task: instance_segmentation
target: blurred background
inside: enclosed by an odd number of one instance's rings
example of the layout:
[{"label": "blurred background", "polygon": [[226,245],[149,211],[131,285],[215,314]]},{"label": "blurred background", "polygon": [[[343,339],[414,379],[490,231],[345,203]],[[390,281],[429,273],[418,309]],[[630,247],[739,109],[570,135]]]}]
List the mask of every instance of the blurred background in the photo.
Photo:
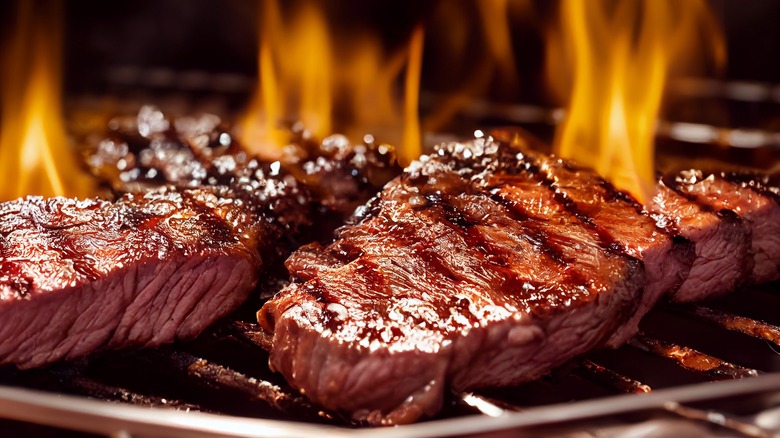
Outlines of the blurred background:
[{"label": "blurred background", "polygon": [[[364,75],[369,85],[386,69],[393,93],[402,94],[407,81],[392,60],[394,52],[408,50],[416,26],[424,27],[419,82],[420,131],[428,139],[444,132],[461,135],[477,128],[508,124],[525,126],[548,140],[561,116],[555,112],[564,102],[548,81],[549,34],[557,19],[557,2],[524,0],[477,1],[361,1],[335,0],[321,3],[331,45],[338,54],[371,36],[386,63],[345,76],[346,83]],[[57,11],[63,18],[63,89],[66,105],[81,107],[107,107],[113,112],[127,112],[148,101],[183,113],[204,110],[237,116],[249,105],[258,82],[260,42],[271,18],[288,23],[312,2],[297,0],[278,2],[243,0],[173,0],[145,1],[116,0],[111,2],[65,1]],[[708,0],[709,9],[722,31],[727,56],[724,65],[699,69],[694,76],[680,76],[667,84],[660,118],[684,125],[660,127],[662,136],[693,144],[691,154],[698,154],[697,145],[721,144],[725,158],[763,162],[775,152],[756,154],[756,150],[780,146],[780,40],[780,2],[772,0]],[[305,49],[273,52],[277,74],[287,64],[309,64],[318,69],[317,45]],[[0,12],[6,25],[2,26],[3,41],[9,40],[16,2],[3,2]],[[336,120],[353,120],[360,111],[337,103],[332,105]],[[296,28],[292,25],[265,37],[283,39]],[[316,22],[300,21],[302,28],[316,28]],[[344,129],[345,124],[327,125],[330,130]],[[52,13],[52,8],[42,8],[40,14]],[[751,149],[749,155],[732,149]],[[339,55],[328,62],[339,64]],[[398,62],[409,64],[409,57]]]}]

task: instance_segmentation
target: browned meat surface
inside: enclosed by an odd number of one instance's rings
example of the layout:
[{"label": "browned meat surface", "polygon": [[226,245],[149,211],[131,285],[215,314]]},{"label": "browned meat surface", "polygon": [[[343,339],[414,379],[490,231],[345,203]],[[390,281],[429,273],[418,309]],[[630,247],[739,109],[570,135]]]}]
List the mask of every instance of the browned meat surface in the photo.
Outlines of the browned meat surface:
[{"label": "browned meat surface", "polygon": [[780,278],[780,200],[777,189],[765,186],[758,178],[742,175],[720,174],[707,174],[700,171],[691,170],[680,173],[676,181],[681,191],[692,196],[700,202],[719,210],[728,210],[741,217],[750,229],[751,239],[750,253],[753,258],[753,267],[749,281],[756,284],[772,281]]},{"label": "browned meat surface", "polygon": [[734,291],[752,272],[753,259],[749,253],[751,240],[750,229],[741,218],[729,210],[715,211],[707,205],[699,203],[695,198],[686,195],[679,190],[679,182],[672,180],[668,182],[660,180],[657,186],[657,192],[648,207],[660,223],[673,227],[683,236],[695,243],[696,257],[686,280],[679,289],[671,294],[671,298],[676,301],[688,302],[711,298]]},{"label": "browned meat surface", "polygon": [[98,350],[137,347],[153,347],[176,340],[193,338],[207,326],[237,307],[252,291],[264,262],[258,252],[258,242],[274,235],[271,225],[253,225],[254,220],[236,209],[237,200],[219,198],[208,192],[194,191],[159,191],[136,196],[126,195],[115,201],[28,198],[0,204],[0,363],[26,368],[44,365],[58,360],[78,358]]},{"label": "browned meat surface", "polygon": [[458,391],[490,386],[503,386],[536,379],[556,366],[603,343],[635,311],[646,279],[639,261],[611,243],[599,227],[575,215],[543,175],[514,150],[503,144],[478,140],[472,143],[447,145],[412,165],[403,176],[389,184],[374,202],[360,210],[355,224],[342,229],[334,243],[324,248],[315,244],[297,251],[286,263],[295,281],[265,305],[258,315],[260,323],[274,336],[270,362],[288,381],[324,407],[349,412],[355,419],[387,424],[410,422],[436,412],[448,387]]},{"label": "browned meat surface", "polygon": [[664,294],[676,290],[686,278],[694,258],[694,248],[692,243],[666,228],[659,227],[657,221],[648,215],[643,207],[628,195],[616,190],[613,186],[590,169],[581,167],[569,161],[554,158],[534,151],[538,146],[531,144],[534,140],[526,136],[514,135],[510,132],[497,132],[498,137],[513,143],[523,149],[523,160],[530,166],[539,170],[540,175],[563,202],[569,210],[587,224],[598,231],[608,245],[644,263],[646,282],[640,302],[628,322],[613,334],[607,345],[614,347],[621,345],[637,332],[639,323]]},{"label": "browned meat surface", "polygon": [[144,106],[135,117],[118,117],[109,122],[109,131],[105,138],[83,140],[92,147],[86,152],[89,169],[117,192],[141,191],[167,184],[188,188],[219,185],[234,186],[236,181],[253,182],[256,172],[275,178],[278,182],[295,188],[298,202],[308,204],[305,210],[293,205],[285,212],[279,212],[280,206],[276,207],[275,215],[289,216],[292,211],[304,213],[305,217],[297,217],[295,224],[318,223],[311,235],[301,235],[301,230],[291,230],[291,234],[303,241],[307,238],[330,238],[333,229],[341,225],[357,206],[364,203],[378,192],[384,184],[402,172],[396,162],[394,148],[380,144],[354,144],[341,135],[333,135],[318,143],[306,138],[303,132],[293,131],[294,137],[278,162],[264,161],[250,155],[245,151],[219,117],[209,114],[193,117],[170,118],[153,106]]}]

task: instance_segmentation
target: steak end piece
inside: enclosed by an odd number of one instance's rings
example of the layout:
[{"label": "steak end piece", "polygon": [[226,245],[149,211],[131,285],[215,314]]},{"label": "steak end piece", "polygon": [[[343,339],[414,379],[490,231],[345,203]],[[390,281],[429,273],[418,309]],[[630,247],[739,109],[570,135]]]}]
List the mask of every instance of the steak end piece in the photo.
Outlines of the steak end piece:
[{"label": "steak end piece", "polygon": [[746,281],[752,270],[753,260],[750,254],[750,229],[740,217],[729,210],[716,211],[684,193],[677,182],[661,179],[656,186],[657,192],[648,207],[658,221],[664,225],[673,227],[683,236],[695,243],[696,257],[687,278],[678,290],[672,292],[670,298],[675,301],[689,302],[712,298],[731,292]]},{"label": "steak end piece", "polygon": [[753,284],[759,284],[780,279],[780,197],[777,189],[763,184],[757,176],[715,173],[707,173],[697,170],[689,170],[679,173],[675,182],[681,191],[716,210],[725,210],[741,218],[750,230],[750,253],[753,262],[748,281]]},{"label": "steak end piece", "polygon": [[401,177],[388,184],[378,197],[359,210],[352,224],[340,230],[334,242],[325,247],[315,244],[297,250],[286,264],[294,281],[263,306],[258,313],[259,322],[273,337],[269,364],[310,399],[328,408],[346,412],[356,420],[377,424],[403,424],[437,412],[448,389],[463,391],[490,386],[506,386],[536,379],[568,360],[603,344],[636,311],[646,279],[641,261],[611,247],[599,230],[569,211],[552,187],[545,185],[539,170],[527,165],[519,151],[501,143],[480,139],[472,142],[444,145],[411,165]]},{"label": "steak end piece", "polygon": [[266,232],[263,228],[238,233],[252,219],[236,211],[235,200],[221,199],[206,191],[161,190],[140,195],[125,195],[114,201],[30,197],[0,204],[0,363],[26,368],[42,366],[57,361],[78,358],[102,349],[153,347],[178,340],[193,338],[208,326],[240,305],[254,288],[262,261],[257,250],[257,241],[262,240]]},{"label": "steak end piece", "polygon": [[677,290],[685,280],[695,259],[695,250],[693,242],[668,227],[660,226],[658,221],[649,215],[644,207],[626,193],[619,191],[590,168],[583,167],[573,162],[538,152],[543,149],[534,138],[520,131],[510,130],[497,130],[493,134],[499,139],[520,148],[526,165],[538,169],[544,184],[548,185],[564,203],[567,209],[601,237],[604,244],[611,249],[641,261],[644,265],[646,279],[643,292],[636,309],[626,322],[614,332],[607,343],[608,347],[619,347],[638,332],[640,321],[664,295]]}]

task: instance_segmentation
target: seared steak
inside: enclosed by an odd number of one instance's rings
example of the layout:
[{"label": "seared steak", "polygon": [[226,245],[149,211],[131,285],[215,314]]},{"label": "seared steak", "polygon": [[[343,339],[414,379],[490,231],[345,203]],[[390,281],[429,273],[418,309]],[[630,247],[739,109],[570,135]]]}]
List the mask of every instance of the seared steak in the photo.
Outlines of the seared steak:
[{"label": "seared steak", "polygon": [[598,230],[610,246],[642,261],[644,265],[646,280],[643,293],[636,310],[626,323],[616,330],[608,342],[608,346],[615,347],[621,345],[637,332],[640,320],[658,301],[664,294],[675,291],[686,278],[694,259],[694,249],[691,242],[674,234],[672,230],[659,227],[657,222],[647,214],[643,207],[628,195],[615,189],[611,184],[599,176],[591,169],[581,167],[567,160],[557,159],[535,152],[531,146],[524,144],[525,137],[518,137],[514,140],[523,148],[523,160],[538,168],[551,189],[555,191],[569,209],[583,221]]},{"label": "seared steak", "polygon": [[313,219],[319,222],[314,231],[329,234],[334,226],[322,226],[323,219],[342,220],[346,210],[364,201],[397,170],[392,150],[348,144],[335,136],[317,147],[309,143],[287,154],[284,162],[262,161],[245,153],[216,115],[170,119],[153,106],[145,106],[136,117],[116,118],[110,122],[108,139],[86,141],[94,147],[86,153],[89,168],[117,193],[116,201],[26,198],[0,205],[0,362],[26,368],[81,357],[97,350],[153,346],[192,337],[245,301],[260,276],[279,265],[299,241],[307,238]]},{"label": "seared steak", "polygon": [[535,164],[507,145],[480,139],[472,143],[447,145],[416,162],[355,217],[355,223],[340,230],[334,243],[325,248],[316,244],[299,250],[286,262],[294,281],[258,312],[259,322],[274,336],[270,362],[288,381],[324,407],[350,412],[355,419],[378,423],[405,423],[436,412],[448,386],[457,391],[514,384],[538,378],[556,366],[605,342],[636,311],[646,279],[640,262],[614,243],[598,225],[571,210],[566,197],[551,185]]},{"label": "seared steak", "polygon": [[[388,184],[378,197],[361,209],[329,246],[313,244],[297,250],[286,262],[293,281],[258,311],[258,321],[271,336],[270,365],[315,402],[374,424],[405,423],[438,411],[445,390],[466,391],[483,387],[512,385],[538,378],[560,364],[595,347],[620,345],[637,332],[639,319],[665,294],[683,302],[721,295],[751,276],[755,282],[766,269],[752,270],[750,231],[776,226],[777,193],[748,178],[727,180],[731,194],[698,193],[692,181],[659,182],[657,197],[646,208],[585,167],[534,151],[529,138],[498,132],[499,138],[444,145],[411,165],[402,176]],[[756,265],[779,255],[772,243],[777,234],[753,241]],[[752,190],[732,211],[723,211],[724,198],[736,203],[735,190]]]},{"label": "seared steak", "polygon": [[220,198],[203,191],[160,191],[137,196],[127,195],[115,201],[28,198],[0,204],[0,363],[10,363],[22,368],[41,366],[58,360],[78,358],[103,348],[151,347],[196,336],[206,327],[238,306],[252,291],[263,263],[256,243],[273,236],[272,225],[255,225],[253,219],[236,208],[238,201]]},{"label": "seared steak", "polygon": [[659,222],[673,227],[682,235],[695,243],[696,257],[686,280],[677,291],[671,291],[671,299],[683,302],[696,301],[725,294],[734,290],[749,277],[752,270],[753,260],[749,253],[751,240],[750,230],[744,221],[730,210],[714,210],[707,205],[699,203],[694,197],[684,194],[680,188],[680,182],[674,180],[666,181],[662,179],[658,181],[656,194],[647,207]]},{"label": "seared steak", "polygon": [[676,182],[681,191],[694,197],[700,202],[719,210],[729,210],[743,219],[750,229],[751,239],[751,252],[753,259],[753,267],[749,282],[756,284],[772,281],[780,278],[780,199],[777,190],[763,185],[758,179],[731,174],[707,174],[696,170],[684,171],[677,177]]},{"label": "seared steak", "polygon": [[[111,120],[106,137],[96,141],[86,137],[83,142],[89,146],[87,163],[94,174],[118,192],[138,192],[168,184],[188,188],[220,185],[234,186],[237,181],[253,182],[258,171],[296,188],[298,199],[310,207],[306,211],[293,204],[292,211],[306,213],[304,217],[297,217],[296,224],[318,223],[312,236],[301,236],[301,229],[290,230],[290,235],[302,240],[308,237],[330,237],[333,229],[341,225],[357,206],[364,203],[378,192],[384,184],[401,172],[393,148],[379,144],[354,144],[341,135],[332,135],[319,143],[307,138],[304,132],[295,131],[291,144],[285,148],[279,161],[262,160],[247,153],[219,117],[207,113],[199,116],[170,118],[153,106],[143,106],[136,117],[118,117]],[[280,211],[280,205],[273,214],[282,218],[290,215],[291,211]]]}]

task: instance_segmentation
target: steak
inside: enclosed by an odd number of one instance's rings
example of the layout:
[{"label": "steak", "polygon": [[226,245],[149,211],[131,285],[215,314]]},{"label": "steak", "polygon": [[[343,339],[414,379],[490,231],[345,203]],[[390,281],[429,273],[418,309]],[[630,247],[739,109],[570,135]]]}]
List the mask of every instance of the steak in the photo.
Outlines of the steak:
[{"label": "steak", "polygon": [[696,170],[680,172],[675,181],[681,191],[714,209],[729,211],[741,218],[749,228],[751,237],[750,250],[753,260],[749,283],[758,284],[780,279],[780,197],[777,189],[767,186],[754,176],[720,173],[706,173]]},{"label": "steak", "polygon": [[342,223],[345,211],[366,200],[398,170],[393,152],[373,145],[353,145],[336,135],[317,145],[299,141],[294,151],[287,151],[283,161],[264,161],[246,153],[219,118],[213,115],[169,118],[154,106],[144,106],[135,117],[117,117],[109,123],[109,134],[100,140],[81,139],[92,148],[85,153],[89,169],[115,193],[114,201],[30,197],[0,205],[0,363],[27,368],[83,357],[97,350],[151,347],[193,337],[244,302],[264,274],[277,271],[292,248],[319,232],[329,234],[335,226],[322,222]]},{"label": "steak", "polygon": [[[253,183],[258,171],[296,190],[295,197],[285,197],[280,205],[271,205],[261,200],[260,204],[274,209],[268,212],[282,220],[294,215],[294,221],[287,221],[289,226],[300,226],[287,234],[299,242],[331,237],[332,233],[355,209],[376,194],[384,184],[401,172],[393,148],[382,144],[357,144],[349,142],[346,137],[336,134],[317,142],[308,137],[305,131],[291,130],[292,139],[277,161],[261,159],[248,154],[220,118],[212,114],[171,118],[154,106],[148,105],[141,108],[137,115],[117,117],[110,121],[108,133],[97,140],[88,137],[81,139],[87,146],[87,163],[92,172],[116,192],[141,192],[166,185],[189,188],[209,186],[235,186],[237,182]],[[308,227],[312,223],[317,223],[317,227]],[[297,204],[306,204],[305,210]]]},{"label": "steak", "polygon": [[238,306],[252,291],[264,262],[258,250],[258,243],[274,234],[271,226],[255,226],[253,219],[236,208],[237,201],[217,197],[208,192],[163,190],[142,195],[126,195],[114,201],[30,197],[0,204],[0,363],[26,368],[41,366],[55,361],[78,358],[101,349],[152,347],[177,340],[194,338],[206,327]]},{"label": "steak", "polygon": [[314,401],[326,407],[348,412],[357,420],[378,424],[406,423],[437,411],[448,388],[461,391],[490,386],[505,386],[538,378],[566,361],[606,342],[638,308],[646,278],[640,261],[612,243],[611,238],[596,225],[575,214],[543,174],[518,151],[504,144],[480,139],[472,143],[443,145],[432,155],[421,158],[356,215],[354,223],[340,230],[335,241],[326,247],[315,244],[300,249],[286,263],[294,281],[258,312],[259,323],[273,336],[270,365]]},{"label": "steak", "polygon": [[523,149],[523,160],[539,170],[544,180],[572,212],[587,224],[598,230],[610,246],[643,262],[646,280],[639,304],[627,322],[614,332],[607,344],[610,348],[620,346],[638,331],[639,322],[665,294],[676,291],[687,276],[695,256],[693,243],[671,230],[662,226],[645,211],[644,207],[627,194],[619,191],[592,170],[563,159],[558,159],[536,152],[532,144],[533,140],[527,136],[517,136],[510,140]]},{"label": "steak", "polygon": [[314,243],[299,249],[285,262],[293,281],[258,311],[258,322],[271,337],[269,365],[315,402],[373,424],[402,424],[437,412],[447,391],[461,392],[485,387],[513,385],[533,380],[592,348],[619,346],[636,333],[640,319],[665,295],[680,301],[700,300],[723,294],[750,278],[756,282],[757,247],[778,256],[766,237],[757,244],[753,233],[772,217],[777,193],[747,177],[726,179],[730,190],[751,190],[749,199],[731,212],[718,204],[737,195],[698,195],[688,179],[660,180],[656,197],[647,208],[614,187],[591,170],[537,151],[532,138],[500,131],[492,138],[442,145],[413,164],[370,202],[360,209],[329,245]]},{"label": "steak", "polygon": [[685,302],[697,301],[722,295],[732,291],[745,282],[752,272],[753,259],[750,253],[751,233],[747,223],[731,210],[714,210],[710,205],[699,203],[697,199],[685,193],[680,182],[672,178],[658,180],[656,195],[649,204],[648,208],[660,223],[674,227],[681,235],[695,243],[696,257],[687,278],[678,290],[671,292],[671,300]]}]

